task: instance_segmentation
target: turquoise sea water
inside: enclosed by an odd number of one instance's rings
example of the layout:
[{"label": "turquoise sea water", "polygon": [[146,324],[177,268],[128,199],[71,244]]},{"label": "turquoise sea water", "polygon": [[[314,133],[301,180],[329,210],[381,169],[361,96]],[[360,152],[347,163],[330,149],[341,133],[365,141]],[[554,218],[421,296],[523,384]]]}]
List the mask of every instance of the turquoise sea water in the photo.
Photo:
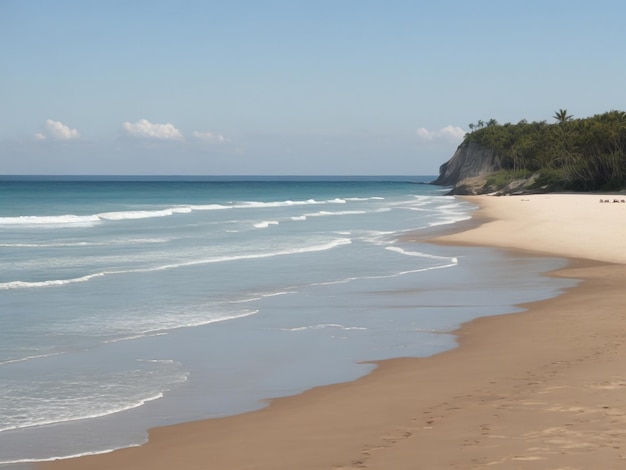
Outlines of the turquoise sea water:
[{"label": "turquoise sea water", "polygon": [[148,427],[242,412],[263,406],[261,399],[297,393],[313,386],[355,379],[374,367],[359,362],[405,356],[428,356],[455,346],[453,331],[461,323],[479,316],[518,311],[514,304],[551,297],[572,283],[538,275],[564,265],[563,260],[516,256],[490,249],[440,246],[402,241],[407,233],[452,225],[471,216],[472,204],[443,195],[444,189],[422,183],[429,177],[405,177],[374,181],[349,179],[227,181],[216,177],[209,181],[0,181],[0,465],[21,468],[34,461],[98,452],[145,442]]}]

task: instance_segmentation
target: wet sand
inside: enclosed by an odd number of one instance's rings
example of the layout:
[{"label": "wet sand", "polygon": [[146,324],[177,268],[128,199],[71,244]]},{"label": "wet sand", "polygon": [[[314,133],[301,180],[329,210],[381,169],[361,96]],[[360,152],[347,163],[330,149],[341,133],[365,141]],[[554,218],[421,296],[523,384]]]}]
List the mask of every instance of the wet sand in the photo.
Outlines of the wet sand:
[{"label": "wet sand", "polygon": [[405,358],[382,361],[374,372],[354,382],[316,388],[295,396],[273,400],[268,408],[236,416],[153,429],[148,444],[101,455],[40,464],[44,470],[99,469],[351,469],[570,469],[626,468],[626,288],[626,203],[600,203],[600,195],[544,195],[523,197],[480,197],[470,199],[482,206],[476,218],[486,222],[467,231],[439,238],[440,243],[477,244],[571,257],[570,267],[550,275],[581,279],[580,284],[556,298],[527,305],[524,313],[477,319],[459,328],[459,348],[428,358]]}]

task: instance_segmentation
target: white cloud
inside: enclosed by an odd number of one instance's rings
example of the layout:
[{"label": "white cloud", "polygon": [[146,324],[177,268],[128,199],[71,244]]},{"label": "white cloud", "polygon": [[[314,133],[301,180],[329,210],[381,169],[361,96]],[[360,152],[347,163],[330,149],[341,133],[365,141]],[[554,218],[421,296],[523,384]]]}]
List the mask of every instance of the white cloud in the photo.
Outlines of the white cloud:
[{"label": "white cloud", "polygon": [[442,137],[452,140],[460,140],[464,138],[466,131],[461,128],[457,126],[448,125],[440,130],[439,133]]},{"label": "white cloud", "polygon": [[184,138],[181,132],[170,123],[164,124],[150,123],[147,119],[142,119],[134,123],[124,121],[123,126],[128,135],[135,137],[142,138],[165,140],[183,140]]},{"label": "white cloud", "polygon": [[432,131],[425,128],[418,128],[416,132],[419,137],[424,140],[430,141],[437,140],[445,140],[454,142],[462,140],[466,133],[466,131],[461,128],[456,126],[449,125],[440,129]]},{"label": "white cloud", "polygon": [[209,132],[204,132],[194,131],[193,134],[194,137],[205,142],[214,143],[223,143],[229,141],[226,137],[220,134]]},{"label": "white cloud", "polygon": [[432,140],[434,137],[434,133],[425,128],[418,128],[416,132],[419,137],[426,140]]},{"label": "white cloud", "polygon": [[80,138],[80,134],[77,129],[73,129],[59,121],[48,119],[45,124],[42,132],[35,134],[35,139],[40,140],[45,140],[49,139],[62,141],[67,140],[74,140]]}]

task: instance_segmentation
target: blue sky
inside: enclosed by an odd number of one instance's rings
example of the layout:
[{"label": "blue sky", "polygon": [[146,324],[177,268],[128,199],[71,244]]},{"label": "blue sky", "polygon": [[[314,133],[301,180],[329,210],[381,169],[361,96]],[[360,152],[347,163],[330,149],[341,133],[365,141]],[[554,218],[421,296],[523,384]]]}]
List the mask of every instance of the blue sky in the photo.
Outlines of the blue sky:
[{"label": "blue sky", "polygon": [[83,1],[0,0],[0,174],[229,174],[324,175],[436,174],[439,166],[453,154],[470,122],[494,118],[502,123],[522,120],[550,120],[555,110],[565,108],[577,118],[615,109],[626,110],[626,4],[620,1],[445,1],[364,0],[266,1]]}]

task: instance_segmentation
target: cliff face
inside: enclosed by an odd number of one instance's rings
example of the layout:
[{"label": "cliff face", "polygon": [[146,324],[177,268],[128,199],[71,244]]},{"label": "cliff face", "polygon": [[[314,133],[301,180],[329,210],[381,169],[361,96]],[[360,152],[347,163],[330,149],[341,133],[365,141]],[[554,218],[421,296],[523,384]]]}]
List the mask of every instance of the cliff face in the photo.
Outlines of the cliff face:
[{"label": "cliff face", "polygon": [[492,150],[483,147],[473,142],[463,142],[449,161],[440,166],[440,175],[432,184],[447,186],[457,186],[465,179],[478,177],[485,177],[492,173],[501,169],[501,157]]}]

